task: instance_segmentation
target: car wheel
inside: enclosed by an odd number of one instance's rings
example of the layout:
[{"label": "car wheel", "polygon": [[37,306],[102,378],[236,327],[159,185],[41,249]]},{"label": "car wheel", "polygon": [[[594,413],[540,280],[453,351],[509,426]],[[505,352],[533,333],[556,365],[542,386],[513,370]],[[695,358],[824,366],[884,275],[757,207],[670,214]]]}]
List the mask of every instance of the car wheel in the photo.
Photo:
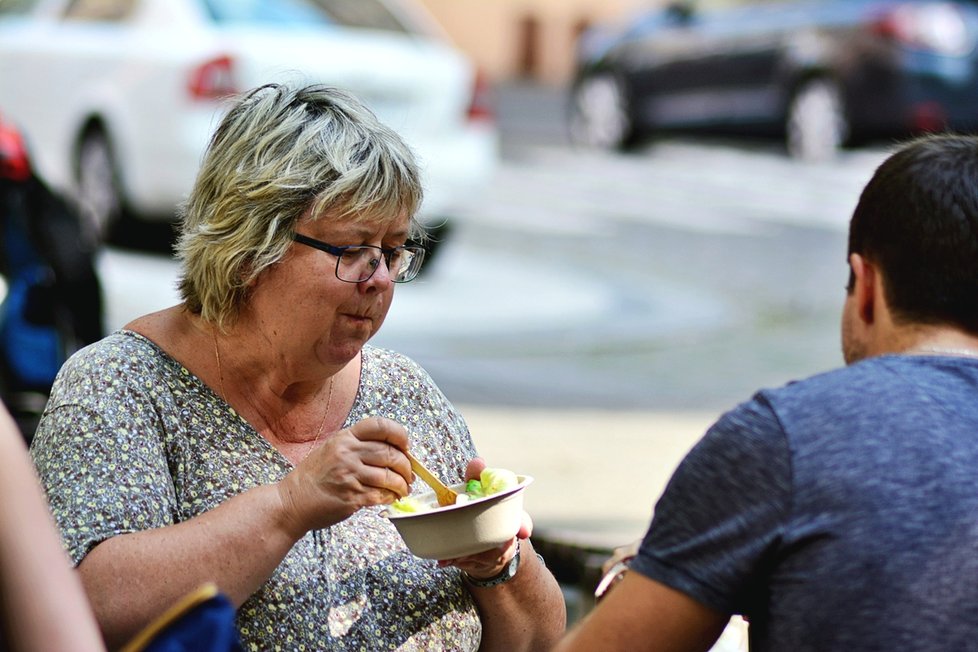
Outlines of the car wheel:
[{"label": "car wheel", "polygon": [[794,158],[813,161],[828,160],[834,157],[845,143],[848,136],[848,122],[841,90],[835,82],[827,79],[815,79],[805,83],[796,91],[789,104],[786,122],[786,143],[789,154]]},{"label": "car wheel", "polygon": [[108,236],[112,228],[123,218],[124,204],[119,178],[117,163],[108,139],[101,129],[91,129],[84,135],[78,149],[76,173],[77,187],[77,199],[88,230],[99,241],[104,241]]},{"label": "car wheel", "polygon": [[582,79],[575,87],[572,95],[569,130],[572,143],[576,145],[609,149],[621,149],[630,145],[634,138],[634,126],[629,116],[627,102],[622,84],[611,74],[599,74]]}]

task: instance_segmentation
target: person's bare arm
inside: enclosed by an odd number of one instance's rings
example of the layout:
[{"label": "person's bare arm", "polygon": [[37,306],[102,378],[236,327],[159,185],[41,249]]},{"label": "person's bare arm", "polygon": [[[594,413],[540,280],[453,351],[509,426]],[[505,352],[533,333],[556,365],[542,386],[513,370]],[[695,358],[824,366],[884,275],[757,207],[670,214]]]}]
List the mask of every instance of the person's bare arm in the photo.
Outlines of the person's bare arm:
[{"label": "person's bare arm", "polygon": [[566,627],[566,608],[561,590],[555,578],[537,557],[529,540],[523,539],[516,544],[521,545],[520,566],[514,578],[503,584],[494,587],[484,588],[467,585],[479,612],[483,630],[480,652],[498,651],[515,652],[523,650],[529,652],[548,649],[559,640]]},{"label": "person's bare arm", "polygon": [[715,643],[729,620],[729,616],[713,610],[682,593],[631,570],[585,618],[564,639],[554,652],[591,652],[598,649],[604,652],[705,652]]},{"label": "person's bare arm", "polygon": [[[498,574],[512,559],[517,546],[521,546],[518,572],[514,577],[502,584],[490,587],[480,587],[464,582],[479,612],[483,630],[480,651],[485,652],[498,650],[508,652],[547,650],[559,640],[566,627],[566,608],[560,587],[553,575],[537,557],[528,539],[532,532],[532,521],[526,513],[513,541],[501,548],[454,560],[441,560],[441,566],[453,565],[477,579],[488,579]],[[466,470],[466,478],[478,478],[486,464],[480,457],[470,461]]]},{"label": "person's bare arm", "polygon": [[0,407],[0,604],[3,610],[3,630],[13,651],[54,650],[98,651],[105,650],[93,615],[78,578],[63,547],[20,433],[5,408]]},{"label": "person's bare arm", "polygon": [[406,448],[407,436],[403,428],[390,420],[368,419],[331,435],[279,484],[257,487],[232,498],[214,509],[180,524],[113,537],[95,546],[78,566],[106,640],[113,648],[129,640],[146,623],[202,583],[212,581],[239,606],[267,580],[297,540],[310,530],[327,527],[344,519],[363,506],[386,503],[409,492],[410,465],[397,450]]},{"label": "person's bare arm", "polygon": [[81,562],[79,569],[106,641],[112,649],[129,640],[144,626],[168,607],[203,583],[211,580],[238,606],[268,578],[300,535],[286,528],[287,518],[276,485],[257,487],[227,501],[215,509],[185,522],[170,526],[111,537],[95,546]]}]

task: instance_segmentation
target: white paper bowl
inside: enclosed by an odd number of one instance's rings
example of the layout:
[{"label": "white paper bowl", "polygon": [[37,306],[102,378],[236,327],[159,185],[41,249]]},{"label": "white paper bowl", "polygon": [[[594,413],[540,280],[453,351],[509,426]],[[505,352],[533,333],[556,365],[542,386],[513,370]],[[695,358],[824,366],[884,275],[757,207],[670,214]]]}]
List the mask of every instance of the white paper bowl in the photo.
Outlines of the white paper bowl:
[{"label": "white paper bowl", "polygon": [[[414,513],[403,513],[388,507],[385,514],[395,526],[409,549],[415,556],[428,559],[450,559],[478,553],[503,545],[515,536],[522,522],[524,489],[533,481],[533,477],[520,475],[518,486],[484,498],[473,499],[463,504],[435,508],[429,511]],[[417,496],[422,503],[437,503],[433,491]],[[464,493],[465,483],[451,486],[457,493]]]}]

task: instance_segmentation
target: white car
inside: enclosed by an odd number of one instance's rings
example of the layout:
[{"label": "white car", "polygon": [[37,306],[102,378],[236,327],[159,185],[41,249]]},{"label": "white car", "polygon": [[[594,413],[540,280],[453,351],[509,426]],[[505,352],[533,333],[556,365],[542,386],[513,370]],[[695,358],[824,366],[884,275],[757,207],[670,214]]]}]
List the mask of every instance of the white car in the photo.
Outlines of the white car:
[{"label": "white car", "polygon": [[25,133],[38,172],[54,186],[76,196],[100,234],[122,216],[172,220],[175,208],[190,190],[205,144],[227,105],[227,96],[274,80],[297,79],[343,87],[361,98],[414,148],[422,166],[427,194],[419,218],[429,226],[444,222],[456,207],[487,183],[498,160],[498,136],[481,78],[470,61],[449,44],[420,6],[404,0],[5,0],[0,3],[0,110]]}]

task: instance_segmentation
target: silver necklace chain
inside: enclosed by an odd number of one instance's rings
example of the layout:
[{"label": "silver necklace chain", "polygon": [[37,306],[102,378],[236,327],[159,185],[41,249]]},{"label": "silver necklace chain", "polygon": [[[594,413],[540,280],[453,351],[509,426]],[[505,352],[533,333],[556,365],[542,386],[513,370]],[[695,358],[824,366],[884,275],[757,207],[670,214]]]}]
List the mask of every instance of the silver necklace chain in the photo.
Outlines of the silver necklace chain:
[{"label": "silver necklace chain", "polygon": [[[316,447],[321,438],[330,409],[332,400],[335,377],[331,377],[329,387],[326,408],[317,430],[316,436],[310,447],[303,456],[300,461],[304,460]],[[216,330],[212,330],[214,350],[219,378],[219,382],[222,399],[227,403],[228,401],[225,389],[221,357],[217,339]]]}]

